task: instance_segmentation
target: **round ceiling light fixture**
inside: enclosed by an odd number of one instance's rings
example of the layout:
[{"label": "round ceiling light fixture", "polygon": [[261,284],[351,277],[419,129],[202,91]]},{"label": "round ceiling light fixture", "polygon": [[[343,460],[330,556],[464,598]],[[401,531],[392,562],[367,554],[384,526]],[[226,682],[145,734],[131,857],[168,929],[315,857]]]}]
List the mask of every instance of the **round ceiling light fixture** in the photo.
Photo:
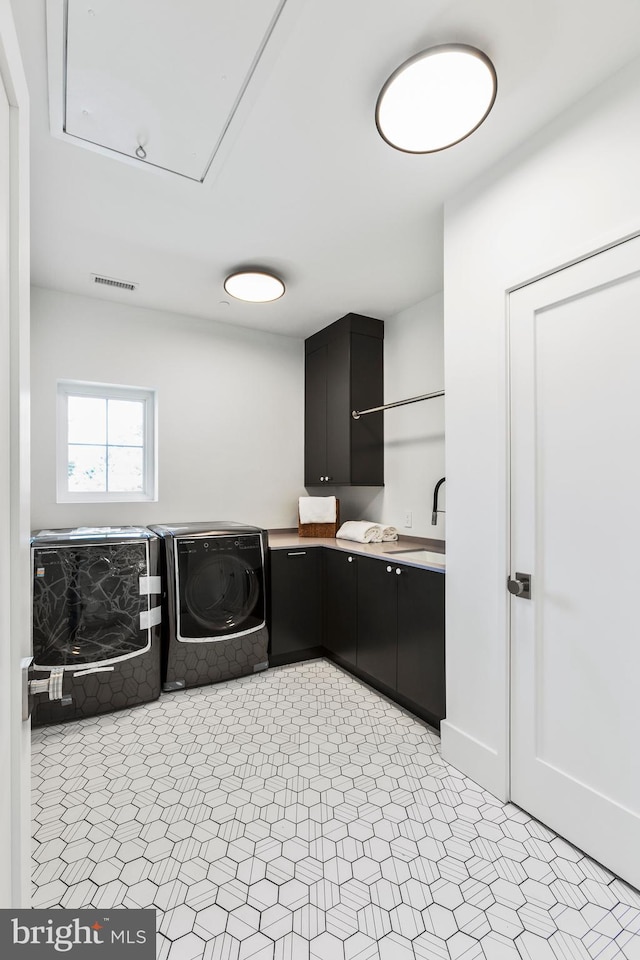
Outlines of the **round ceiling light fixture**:
[{"label": "round ceiling light fixture", "polygon": [[469,136],[487,117],[495,101],[497,90],[497,76],[493,64],[485,54],[473,47],[461,44],[446,44],[433,47],[410,58],[394,71],[383,86],[376,104],[375,119],[378,130],[383,139],[393,147],[404,152],[420,154],[440,151],[457,143]]},{"label": "round ceiling light fixture", "polygon": [[242,270],[229,275],[224,282],[224,289],[231,296],[242,301],[257,303],[269,302],[279,299],[285,292],[285,285],[278,277],[265,271],[253,270]]}]

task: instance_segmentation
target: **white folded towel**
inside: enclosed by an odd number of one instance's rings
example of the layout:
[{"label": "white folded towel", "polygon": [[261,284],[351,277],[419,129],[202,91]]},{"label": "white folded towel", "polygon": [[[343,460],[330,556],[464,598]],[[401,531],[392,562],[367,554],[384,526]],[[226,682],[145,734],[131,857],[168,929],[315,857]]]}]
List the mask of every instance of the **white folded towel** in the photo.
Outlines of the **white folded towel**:
[{"label": "white folded towel", "polygon": [[350,521],[346,522],[341,526],[336,535],[337,538],[353,540],[353,541],[365,543],[371,542],[376,543],[393,541],[398,539],[398,533],[396,528],[392,526],[384,526],[371,521],[364,520],[360,521]]},{"label": "white folded towel", "polygon": [[382,537],[382,541],[386,542],[398,540],[398,532],[396,528],[392,526],[388,526],[384,527],[381,525],[379,525],[381,531]]},{"label": "white folded towel", "polygon": [[328,497],[299,497],[299,519],[302,524],[313,523],[334,523],[336,520],[336,496]]},{"label": "white folded towel", "polygon": [[398,539],[398,533],[396,528],[392,526],[387,526],[371,521],[360,521],[378,529],[376,534],[375,534],[370,542],[384,542],[393,541]]},{"label": "white folded towel", "polygon": [[362,543],[377,542],[382,542],[382,535],[380,526],[366,521],[349,521],[342,524],[335,537]]}]

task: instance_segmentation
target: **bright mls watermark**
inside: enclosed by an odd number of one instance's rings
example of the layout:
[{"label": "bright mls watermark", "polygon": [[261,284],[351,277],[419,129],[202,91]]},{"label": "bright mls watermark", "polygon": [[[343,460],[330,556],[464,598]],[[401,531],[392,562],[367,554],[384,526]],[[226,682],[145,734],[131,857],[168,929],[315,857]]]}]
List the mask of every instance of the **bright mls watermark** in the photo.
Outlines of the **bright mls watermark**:
[{"label": "bright mls watermark", "polygon": [[156,960],[156,910],[149,909],[99,911],[94,909],[70,910],[15,910],[1,909],[0,914],[0,957],[5,960],[58,957],[62,955],[75,956],[77,960],[90,960],[95,956],[97,960]]}]

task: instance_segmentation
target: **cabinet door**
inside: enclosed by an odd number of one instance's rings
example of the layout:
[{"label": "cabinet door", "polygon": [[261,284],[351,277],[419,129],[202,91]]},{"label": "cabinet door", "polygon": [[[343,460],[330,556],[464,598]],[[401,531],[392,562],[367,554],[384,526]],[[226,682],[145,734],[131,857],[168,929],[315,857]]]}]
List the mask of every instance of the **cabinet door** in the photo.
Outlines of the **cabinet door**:
[{"label": "cabinet door", "polygon": [[397,625],[397,580],[402,579],[395,574],[396,567],[378,559],[357,557],[357,613],[358,619],[356,667],[393,690],[396,685]]},{"label": "cabinet door", "polygon": [[324,345],[306,355],[305,370],[305,486],[319,485],[327,474],[327,381],[328,347]]},{"label": "cabinet door", "polygon": [[351,363],[351,336],[346,333],[329,342],[327,352],[326,406],[327,414],[327,442],[326,453],[328,482],[335,484],[351,484],[351,424],[354,422],[351,417],[350,398]]},{"label": "cabinet door", "polygon": [[296,659],[295,654],[306,651],[309,655],[317,655],[322,642],[322,599],[321,558],[319,549],[270,550],[271,566],[271,613],[270,646],[272,660],[282,662]]},{"label": "cabinet door", "polygon": [[[351,338],[350,348],[351,360],[351,396],[348,402],[348,411],[374,408],[383,404],[383,340],[369,336],[354,334]],[[382,485],[384,481],[384,416],[382,412],[367,415],[356,421],[349,416],[348,421],[350,432],[350,480],[352,484]]]},{"label": "cabinet door", "polygon": [[340,551],[329,549],[323,551],[325,555],[325,647],[348,664],[356,665],[357,633],[357,562],[355,557]]},{"label": "cabinet door", "polygon": [[397,577],[398,599],[398,631],[397,690],[399,694],[411,700],[429,714],[432,722],[438,722],[445,717],[445,691],[444,574],[403,566],[401,575]]}]

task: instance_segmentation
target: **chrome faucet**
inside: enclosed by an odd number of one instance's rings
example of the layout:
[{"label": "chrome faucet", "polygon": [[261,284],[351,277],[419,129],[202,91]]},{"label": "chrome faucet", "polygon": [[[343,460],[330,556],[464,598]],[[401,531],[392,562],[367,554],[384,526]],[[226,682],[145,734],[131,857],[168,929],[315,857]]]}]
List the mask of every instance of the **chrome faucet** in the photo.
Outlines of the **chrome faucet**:
[{"label": "chrome faucet", "polygon": [[432,518],[432,525],[436,525],[438,520],[438,516],[437,516],[439,512],[446,512],[438,509],[438,500],[439,490],[441,486],[445,481],[445,476],[439,480],[435,486],[434,491],[433,499]]}]

